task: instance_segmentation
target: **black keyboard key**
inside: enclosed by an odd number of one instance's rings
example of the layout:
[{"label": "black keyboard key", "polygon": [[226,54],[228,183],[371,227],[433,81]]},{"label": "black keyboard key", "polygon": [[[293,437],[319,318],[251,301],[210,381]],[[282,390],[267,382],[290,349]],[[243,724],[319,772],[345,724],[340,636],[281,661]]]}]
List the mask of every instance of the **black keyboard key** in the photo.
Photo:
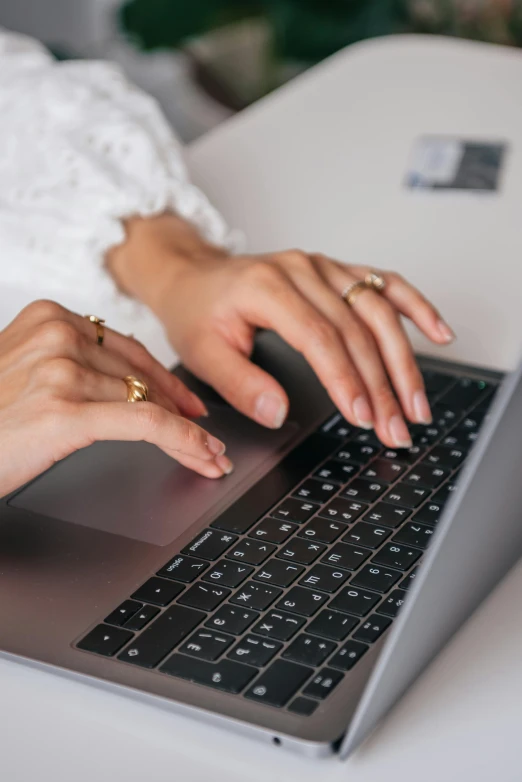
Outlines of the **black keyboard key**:
[{"label": "black keyboard key", "polygon": [[139,609],[143,608],[143,604],[132,600],[128,600],[124,602],[108,616],[104,620],[105,623],[117,626],[123,626],[129,618],[131,618]]},{"label": "black keyboard key", "polygon": [[294,586],[277,605],[277,608],[304,616],[312,616],[324,603],[328,598],[328,596],[299,586]]},{"label": "black keyboard key", "polygon": [[173,676],[230,693],[235,694],[240,693],[259,671],[255,668],[225,659],[215,663],[188,657],[180,654],[173,654],[161,668],[161,672]]},{"label": "black keyboard key", "polygon": [[270,555],[276,551],[276,546],[264,541],[252,540],[243,539],[227,553],[227,558],[252,565],[258,565],[265,561]]},{"label": "black keyboard key", "polygon": [[421,447],[417,445],[414,445],[408,449],[399,449],[395,450],[389,449],[385,450],[380,456],[379,458],[407,465],[411,465],[415,463],[423,456],[426,451],[426,447]]},{"label": "black keyboard key", "polygon": [[310,564],[326,550],[326,546],[314,541],[305,540],[298,538],[294,538],[277,552],[277,557],[288,561],[295,562],[306,565]]},{"label": "black keyboard key", "polygon": [[314,477],[320,480],[342,484],[347,482],[359,472],[361,466],[345,462],[330,460],[314,473]]},{"label": "black keyboard key", "polygon": [[373,445],[378,447],[379,449],[383,447],[381,442],[373,430],[358,430],[357,433],[352,434],[350,438],[350,442],[354,442]]},{"label": "black keyboard key", "polygon": [[397,461],[382,459],[376,459],[369,467],[365,468],[361,474],[361,477],[367,479],[383,483],[393,483],[405,470],[405,466]]},{"label": "black keyboard key", "polygon": [[224,560],[219,560],[202,578],[202,580],[214,584],[216,583],[226,587],[233,588],[238,586],[253,572],[253,568],[241,562],[236,562]]},{"label": "black keyboard key", "polygon": [[183,554],[192,555],[199,557],[205,560],[216,560],[237,540],[237,536],[232,534],[214,529],[207,529],[202,532],[187,546],[182,551]]},{"label": "black keyboard key", "polygon": [[345,496],[352,500],[356,500],[357,502],[372,503],[383,493],[386,487],[383,483],[379,483],[375,481],[368,481],[361,478],[355,478],[343,492],[343,496]]},{"label": "black keyboard key", "polygon": [[312,669],[284,660],[279,659],[274,662],[254,683],[245,693],[245,697],[275,707],[283,707],[290,699],[302,686],[313,673]]},{"label": "black keyboard key", "polygon": [[[308,540],[318,541],[322,543],[331,543],[337,539],[347,529],[346,525],[338,521],[330,521],[324,518],[319,517],[315,517],[297,532],[298,537]],[[293,540],[291,544],[296,543]]]},{"label": "black keyboard key", "polygon": [[299,617],[293,616],[282,611],[275,610],[271,610],[253,627],[253,631],[257,634],[283,641],[289,641],[306,621]]},{"label": "black keyboard key", "polygon": [[185,583],[189,583],[193,581],[209,567],[209,563],[203,560],[187,556],[179,555],[174,558],[158,572],[158,575],[167,578]]},{"label": "black keyboard key", "polygon": [[335,668],[338,668],[343,671],[347,671],[351,669],[365,653],[370,648],[366,645],[357,641],[349,640],[329,662],[329,665]]},{"label": "black keyboard key", "polygon": [[318,702],[305,697],[299,696],[288,706],[288,711],[296,714],[302,716],[311,716],[320,704]]},{"label": "black keyboard key", "polygon": [[254,577],[257,580],[283,587],[287,587],[304,571],[304,567],[300,565],[272,558],[261,567]]},{"label": "black keyboard key", "polygon": [[223,632],[235,635],[240,635],[259,617],[258,613],[251,610],[231,605],[227,603],[219,608],[208,620],[204,626],[215,629],[219,629]]},{"label": "black keyboard key", "polygon": [[414,444],[422,447],[431,445],[442,436],[443,430],[434,426],[416,425],[410,425],[410,433]]},{"label": "black keyboard key", "polygon": [[340,439],[345,439],[353,432],[353,428],[343,417],[340,413],[336,413],[327,420],[322,426],[320,430],[323,434],[327,434],[333,437],[336,437]]},{"label": "black keyboard key", "polygon": [[391,504],[413,509],[422,503],[430,494],[430,490],[418,486],[414,486],[403,483],[399,483],[392,488],[388,492],[384,497],[384,501]]},{"label": "black keyboard key", "polygon": [[321,561],[334,567],[349,570],[355,570],[370,556],[371,552],[367,550],[345,543],[336,543],[325,555]]},{"label": "black keyboard key", "polygon": [[434,532],[434,528],[424,525],[418,525],[413,522],[408,522],[393,536],[393,541],[400,543],[417,547],[422,549],[426,549],[432,539]]},{"label": "black keyboard key", "polygon": [[248,664],[257,667],[264,667],[282,647],[283,645],[277,641],[270,639],[265,639],[248,634],[245,638],[241,639],[232,650],[228,654],[229,659]]},{"label": "black keyboard key", "polygon": [[455,383],[455,377],[453,376],[440,373],[433,370],[423,370],[422,372],[425,384],[425,388],[428,395],[435,396],[441,394]]},{"label": "black keyboard key", "polygon": [[282,590],[273,586],[266,584],[262,584],[249,581],[234,595],[230,602],[237,605],[260,611],[264,610],[278,597],[282,594]]},{"label": "black keyboard key", "polygon": [[386,593],[398,580],[401,577],[402,573],[387,567],[383,567],[371,564],[364,567],[360,572],[356,574],[351,583],[355,587],[361,587],[365,589],[370,589],[376,592],[382,593]]},{"label": "black keyboard key", "polygon": [[348,442],[335,454],[335,458],[345,462],[348,462],[363,465],[370,461],[379,451],[380,447],[378,446],[353,442]]},{"label": "black keyboard key", "polygon": [[486,414],[475,411],[473,411],[460,422],[457,428],[457,431],[478,431],[482,425]]},{"label": "black keyboard key", "polygon": [[379,527],[362,521],[359,522],[344,535],[342,540],[357,546],[361,546],[372,549],[378,548],[387,537],[391,534],[391,530],[383,527]]},{"label": "black keyboard key", "polygon": [[213,610],[225,599],[231,594],[230,590],[220,586],[216,585],[200,583],[196,583],[180,598],[178,602],[184,605],[204,611],[208,612]]},{"label": "black keyboard key", "polygon": [[339,443],[334,438],[317,434],[313,434],[293,450],[275,467],[265,476],[247,491],[228,509],[217,519],[212,523],[212,527],[238,533],[244,533],[257,521],[279,502],[300,482],[338,447]]},{"label": "black keyboard key", "polygon": [[281,521],[271,518],[264,518],[248,535],[256,540],[262,540],[277,544],[284,542],[299,526],[291,522]]},{"label": "black keyboard key", "polygon": [[329,668],[325,668],[317,674],[316,674],[310,683],[303,691],[304,695],[308,695],[314,698],[322,700],[328,696],[339,683],[342,679],[344,674],[339,671]]},{"label": "black keyboard key", "polygon": [[450,475],[450,471],[440,466],[429,464],[421,463],[411,469],[404,479],[405,483],[430,489],[434,489],[438,486]]},{"label": "black keyboard key", "polygon": [[444,468],[455,469],[461,464],[466,457],[466,450],[455,447],[451,448],[440,446],[436,446],[428,455],[425,460],[428,463]]},{"label": "black keyboard key", "polygon": [[410,516],[412,511],[409,509],[395,506],[384,502],[380,502],[368,513],[363,517],[363,521],[380,526],[395,528],[399,526]]},{"label": "black keyboard key", "polygon": [[376,610],[377,613],[393,618],[397,616],[404,602],[407,593],[400,589],[396,589],[390,594]]},{"label": "black keyboard key", "polygon": [[408,590],[413,583],[415,579],[417,574],[418,568],[414,568],[401,582],[399,586],[403,590]]},{"label": "black keyboard key", "polygon": [[158,616],[146,630],[130,645],[119,655],[119,659],[146,668],[153,668],[197,627],[205,615],[198,611],[179,605],[174,605]]},{"label": "black keyboard key", "polygon": [[133,638],[133,633],[117,627],[111,627],[100,624],[88,633],[76,646],[80,649],[109,657],[114,656],[124,645]]},{"label": "black keyboard key", "polygon": [[445,504],[449,497],[455,490],[457,487],[457,483],[456,476],[454,476],[453,480],[445,484],[432,496],[431,500],[436,504]]},{"label": "black keyboard key", "polygon": [[467,378],[460,378],[453,386],[440,397],[439,402],[452,408],[459,410],[465,410],[476,404],[485,393],[489,390],[490,386],[484,381]]},{"label": "black keyboard key", "polygon": [[321,611],[319,615],[308,625],[307,630],[308,632],[319,636],[337,641],[343,641],[358,623],[358,620],[351,616],[347,616],[336,611],[332,611],[328,608]]},{"label": "black keyboard key", "polygon": [[443,505],[439,503],[434,503],[433,501],[429,501],[422,506],[412,517],[412,522],[433,526],[437,525],[441,517],[443,510]]},{"label": "black keyboard key", "polygon": [[379,595],[355,587],[350,584],[349,586],[344,588],[329,604],[329,608],[338,611],[361,617],[369,613],[380,600]]},{"label": "black keyboard key", "polygon": [[303,633],[297,637],[285,651],[281,657],[292,660],[301,664],[316,667],[322,664],[327,657],[335,650],[336,644],[330,641],[317,638]]},{"label": "black keyboard key", "polygon": [[321,517],[340,521],[346,524],[350,524],[369,508],[366,504],[355,502],[339,497],[337,497],[325,506],[320,509],[317,515]]},{"label": "black keyboard key", "polygon": [[144,605],[141,609],[127,620],[125,624],[125,628],[134,631],[139,631],[144,627],[159,613],[159,609],[150,605]]},{"label": "black keyboard key", "polygon": [[460,413],[442,404],[438,404],[432,408],[433,421],[433,425],[443,432],[454,426],[460,415]]},{"label": "black keyboard key", "polygon": [[276,508],[271,511],[270,515],[275,518],[284,521],[298,523],[302,523],[306,521],[318,510],[320,506],[304,501],[299,500],[292,498],[288,498]]},{"label": "black keyboard key", "polygon": [[204,628],[197,631],[180,647],[179,651],[186,654],[202,659],[210,661],[214,661],[225,652],[235,639],[218,631]]},{"label": "black keyboard key", "polygon": [[145,603],[149,603],[160,606],[166,606],[183,591],[183,586],[161,578],[152,577],[130,596],[136,600]]},{"label": "black keyboard key", "polygon": [[349,572],[319,564],[313,567],[299,582],[303,586],[331,593],[337,591],[350,575]]},{"label": "black keyboard key", "polygon": [[323,481],[313,479],[309,479],[293,492],[295,497],[320,504],[327,502],[336,494],[339,489],[339,486],[335,484]]},{"label": "black keyboard key", "polygon": [[366,643],[371,643],[377,640],[391,623],[391,619],[387,617],[376,614],[373,614],[358,628],[354,634],[354,639]]}]

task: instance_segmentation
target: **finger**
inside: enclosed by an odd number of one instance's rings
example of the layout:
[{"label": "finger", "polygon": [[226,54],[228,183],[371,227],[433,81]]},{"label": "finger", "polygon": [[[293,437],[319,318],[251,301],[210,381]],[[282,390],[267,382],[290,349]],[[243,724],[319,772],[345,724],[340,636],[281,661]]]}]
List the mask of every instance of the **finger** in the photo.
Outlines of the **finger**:
[{"label": "finger", "polygon": [[[387,283],[381,294],[402,314],[408,318],[432,341],[439,344],[447,344],[455,340],[455,334],[449,326],[442,318],[433,304],[426,299],[422,293],[400,275],[394,272],[379,272]],[[357,277],[364,279],[365,275],[371,270],[367,267],[357,267],[350,267],[351,272]]]},{"label": "finger", "polygon": [[[346,347],[361,378],[370,400],[373,411],[373,422],[377,434],[384,443],[393,447],[407,447],[411,444],[410,437],[399,406],[389,382],[388,377],[376,344],[368,330],[353,311],[313,267],[304,273],[302,268],[291,273],[295,283],[301,291],[325,316],[330,318],[344,339]],[[351,405],[356,409],[357,401]],[[356,421],[356,425],[362,425]]]},{"label": "finger", "polygon": [[[222,456],[225,450],[225,444],[188,419],[173,414],[158,405],[148,402],[141,402],[133,404],[109,402],[107,403],[87,403],[75,406],[71,416],[81,440],[77,447],[82,447],[96,441],[112,440],[133,441],[144,441],[155,445],[176,460],[186,462],[196,471],[208,477],[221,477],[224,473]],[[219,476],[215,474],[218,467]]]},{"label": "finger", "polygon": [[[431,423],[431,412],[424,388],[424,382],[416,361],[412,348],[395,308],[378,293],[368,289],[357,296],[351,306],[352,312],[357,315],[370,331],[376,343],[387,373],[391,380],[405,414],[412,421],[422,423]],[[322,272],[334,289],[340,292],[355,279],[345,268],[333,262],[327,263],[321,262]]]},{"label": "finger", "polygon": [[289,403],[287,395],[278,382],[267,373],[255,365],[243,354],[227,342],[224,337],[216,333],[208,333],[199,340],[197,354],[187,357],[185,364],[198,377],[210,385],[230,404],[242,413],[264,426],[276,429],[282,426],[287,416]]},{"label": "finger", "polygon": [[178,379],[153,358],[146,348],[132,338],[125,336],[105,326],[104,346],[96,345],[96,326],[85,318],[68,310],[55,302],[44,300],[33,302],[22,311],[12,324],[14,337],[18,334],[46,323],[63,321],[73,325],[80,334],[100,353],[108,349],[124,358],[133,368],[133,374],[138,375],[140,372],[148,377],[151,384],[162,394],[173,402],[172,409],[179,409],[186,415],[192,417],[208,414],[205,405]]}]

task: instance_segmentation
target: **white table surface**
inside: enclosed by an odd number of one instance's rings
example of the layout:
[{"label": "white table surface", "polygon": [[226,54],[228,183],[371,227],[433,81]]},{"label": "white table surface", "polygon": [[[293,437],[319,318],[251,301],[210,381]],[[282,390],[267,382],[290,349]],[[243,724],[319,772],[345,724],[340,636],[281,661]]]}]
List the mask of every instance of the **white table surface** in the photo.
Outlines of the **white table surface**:
[{"label": "white table surface", "polygon": [[[341,55],[292,87],[199,142],[189,155],[196,177],[231,220],[244,229],[256,249],[294,245],[318,248],[337,256],[366,258],[374,265],[390,265],[409,272],[440,301],[464,336],[450,354],[455,358],[492,359],[497,366],[513,365],[522,333],[520,240],[521,180],[516,138],[522,139],[522,102],[513,98],[520,94],[521,54],[471,45],[411,42],[369,44],[367,60],[361,46]],[[504,581],[408,693],[367,743],[348,762],[307,760],[208,728],[65,679],[0,660],[0,779],[4,782],[129,782],[151,780],[166,782],[241,782],[341,780],[398,782],[415,777],[425,782],[490,782],[492,778],[510,782],[521,781],[520,730],[522,715],[522,564]],[[390,186],[394,174],[401,171],[409,144],[420,130],[508,136],[515,146],[502,195],[489,200],[453,196],[428,209],[427,200],[413,201]],[[333,144],[351,150],[356,140],[361,157],[366,146],[360,114],[368,105],[376,118],[375,89],[382,91],[386,111],[395,106],[388,122],[396,154],[385,154],[370,127],[366,133],[374,164],[363,165],[352,153],[350,172],[335,164]],[[396,115],[410,103],[407,86],[415,91],[414,128],[401,140]],[[501,307],[498,275],[507,272],[513,277]],[[460,281],[464,271],[477,272],[475,289],[464,291]],[[312,153],[320,148],[323,158],[320,166]],[[309,119],[314,106],[323,120]],[[437,89],[438,74],[449,90]],[[395,61],[401,76],[398,83],[392,66]],[[434,100],[442,101],[439,113],[433,111]],[[433,267],[435,258],[443,258],[443,267]],[[295,123],[303,129],[296,140]],[[303,165],[309,151],[310,166]]]}]

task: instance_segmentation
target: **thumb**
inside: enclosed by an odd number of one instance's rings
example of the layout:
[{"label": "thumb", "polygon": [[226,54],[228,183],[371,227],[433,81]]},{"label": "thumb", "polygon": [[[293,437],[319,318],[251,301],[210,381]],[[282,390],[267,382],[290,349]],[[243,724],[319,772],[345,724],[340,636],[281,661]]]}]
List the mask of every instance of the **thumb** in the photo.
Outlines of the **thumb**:
[{"label": "thumb", "polygon": [[270,375],[255,365],[243,354],[231,345],[221,335],[213,334],[204,337],[198,345],[197,354],[191,357],[189,361],[185,362],[187,367],[202,380],[212,386],[225,400],[239,411],[266,427],[277,429],[281,427],[287,416],[289,404],[287,395],[279,383]]}]

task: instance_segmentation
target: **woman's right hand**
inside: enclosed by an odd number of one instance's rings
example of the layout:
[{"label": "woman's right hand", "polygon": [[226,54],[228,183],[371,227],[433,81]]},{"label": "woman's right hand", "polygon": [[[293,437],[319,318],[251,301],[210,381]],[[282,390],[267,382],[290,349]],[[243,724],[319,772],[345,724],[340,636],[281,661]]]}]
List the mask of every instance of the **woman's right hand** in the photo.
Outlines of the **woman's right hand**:
[{"label": "woman's right hand", "polygon": [[[37,301],[25,308],[7,328],[0,332],[0,442],[2,446],[2,464],[0,468],[0,496],[6,495],[75,451],[101,440],[143,440],[156,445],[183,465],[209,478],[218,478],[231,471],[233,465],[224,454],[225,445],[189,419],[207,414],[205,406],[183,383],[165,369],[137,341],[106,328],[103,346],[97,346],[95,326],[84,318],[51,301]],[[133,374],[148,385],[150,402],[127,403],[127,386],[122,378]]]}]

